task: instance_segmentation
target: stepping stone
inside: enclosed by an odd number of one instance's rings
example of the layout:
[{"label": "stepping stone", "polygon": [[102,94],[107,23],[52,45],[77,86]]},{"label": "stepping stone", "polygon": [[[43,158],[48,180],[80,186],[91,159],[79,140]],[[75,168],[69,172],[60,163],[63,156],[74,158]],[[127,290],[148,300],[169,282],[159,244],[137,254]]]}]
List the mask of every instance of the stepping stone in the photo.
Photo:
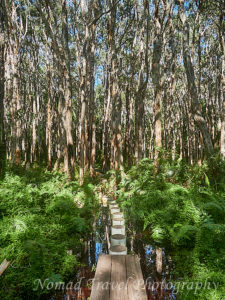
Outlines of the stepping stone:
[{"label": "stepping stone", "polygon": [[112,214],[112,219],[117,218],[123,218],[124,217],[123,212],[117,212]]},{"label": "stepping stone", "polygon": [[126,235],[125,234],[125,226],[121,225],[114,225],[116,226],[111,226],[111,235],[118,234]]},{"label": "stepping stone", "polygon": [[110,204],[110,208],[116,207],[114,208],[119,208],[118,204],[116,203],[114,204]]},{"label": "stepping stone", "polygon": [[112,255],[127,255],[127,247],[121,245],[117,245],[115,246],[111,246],[109,250],[109,254]]},{"label": "stepping stone", "polygon": [[124,218],[113,218],[112,220],[112,224],[113,226],[116,225],[125,225],[125,221]]},{"label": "stepping stone", "polygon": [[108,195],[109,199],[108,201],[111,202],[115,201],[114,202],[116,201],[113,199],[109,196]]},{"label": "stepping stone", "polygon": [[126,236],[121,234],[113,234],[115,235],[111,235],[111,246],[120,245],[126,246]]},{"label": "stepping stone", "polygon": [[113,204],[109,204],[109,208],[116,207],[120,207],[116,204],[118,203],[111,203]]},{"label": "stepping stone", "polygon": [[116,201],[111,199],[108,199],[108,203],[111,204],[112,203],[116,203]]},{"label": "stepping stone", "polygon": [[113,207],[110,208],[111,212],[111,214],[117,213],[120,212],[120,208],[118,207],[113,206]]},{"label": "stepping stone", "polygon": [[116,202],[111,203],[109,204],[109,208],[111,208],[115,206],[117,206]]}]

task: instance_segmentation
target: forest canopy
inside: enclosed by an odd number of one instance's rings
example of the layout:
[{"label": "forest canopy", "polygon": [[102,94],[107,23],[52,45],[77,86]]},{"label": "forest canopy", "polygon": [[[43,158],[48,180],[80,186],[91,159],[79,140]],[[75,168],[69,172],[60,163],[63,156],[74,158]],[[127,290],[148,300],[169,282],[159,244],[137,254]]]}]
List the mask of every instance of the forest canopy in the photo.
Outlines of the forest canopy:
[{"label": "forest canopy", "polygon": [[160,0],[144,1],[88,1],[82,0],[32,1],[28,0],[14,1],[1,1],[0,13],[1,25],[1,77],[0,85],[1,139],[1,161],[7,158],[17,165],[44,161],[49,170],[62,166],[71,179],[74,175],[74,168],[79,168],[81,180],[87,171],[94,175],[96,165],[106,170],[113,168],[117,170],[130,166],[146,157],[156,160],[161,149],[166,149],[171,158],[179,157],[183,160],[192,163],[201,162],[216,152],[225,155],[224,95],[225,85],[224,73],[225,65],[224,28],[224,1],[182,1]]}]

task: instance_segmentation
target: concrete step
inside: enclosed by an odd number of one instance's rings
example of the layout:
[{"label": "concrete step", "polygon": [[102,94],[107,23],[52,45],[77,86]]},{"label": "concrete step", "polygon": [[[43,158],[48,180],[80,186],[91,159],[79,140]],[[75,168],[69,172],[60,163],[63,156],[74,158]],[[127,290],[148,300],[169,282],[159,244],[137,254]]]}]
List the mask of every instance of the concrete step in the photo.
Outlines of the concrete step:
[{"label": "concrete step", "polygon": [[111,235],[118,234],[126,235],[125,234],[125,226],[123,225],[113,225],[115,226],[111,226]]},{"label": "concrete step", "polygon": [[113,226],[116,225],[125,225],[125,221],[124,218],[113,218],[112,220],[112,224]]},{"label": "concrete step", "polygon": [[123,212],[117,212],[112,214],[112,219],[117,218],[123,218],[124,217]]},{"label": "concrete step", "polygon": [[114,203],[109,203],[109,207],[110,209],[115,206],[119,207],[118,206],[116,202],[112,202]]},{"label": "concrete step", "polygon": [[116,246],[111,246],[109,250],[109,254],[112,255],[127,255],[127,247],[122,245],[114,245]]},{"label": "concrete step", "polygon": [[116,206],[114,206],[110,208],[111,214],[113,214],[119,212],[120,212],[120,208]]},{"label": "concrete step", "polygon": [[126,236],[121,234],[113,234],[115,235],[111,235],[111,246],[120,245],[126,246]]}]

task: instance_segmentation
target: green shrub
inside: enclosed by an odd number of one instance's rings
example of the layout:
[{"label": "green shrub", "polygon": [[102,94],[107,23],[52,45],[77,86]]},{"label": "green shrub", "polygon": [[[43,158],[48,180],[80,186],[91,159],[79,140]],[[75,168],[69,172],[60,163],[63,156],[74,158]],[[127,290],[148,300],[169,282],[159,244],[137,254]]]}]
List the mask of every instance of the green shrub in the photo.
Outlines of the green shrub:
[{"label": "green shrub", "polygon": [[210,289],[198,291],[198,295],[194,294],[186,288],[179,293],[181,299],[219,299],[224,291],[225,279],[223,272],[225,268],[225,261],[224,257],[225,249],[225,195],[224,191],[225,187],[225,163],[216,157],[209,162],[205,162],[202,166],[191,166],[187,165],[180,160],[170,163],[168,161],[161,159],[160,171],[155,175],[153,162],[146,159],[140,162],[140,164],[130,169],[121,181],[118,193],[120,202],[124,209],[129,224],[138,231],[147,233],[148,241],[157,245],[166,245],[171,249],[172,253],[177,253],[173,257],[175,265],[175,276],[191,282],[194,280],[203,281],[207,278],[211,282],[215,281],[219,282],[219,286],[216,290]]},{"label": "green shrub", "polygon": [[[98,213],[98,203],[93,190],[94,186],[86,183],[80,188],[77,182],[73,182],[67,183],[65,176],[57,172],[53,173],[48,172],[40,168],[36,168],[28,171],[22,169],[10,170],[6,175],[4,180],[0,182],[0,261],[6,258],[11,264],[1,277],[0,293],[3,299],[37,299],[46,294],[46,299],[49,291],[44,289],[33,290],[35,280],[40,278],[43,282],[47,277],[57,281],[66,280],[71,276],[74,276],[80,264],[76,254],[81,254],[84,239],[90,234],[91,230],[94,212]],[[77,194],[82,194],[80,201],[83,204],[76,202]],[[66,250],[73,250],[73,255],[68,255]]]}]

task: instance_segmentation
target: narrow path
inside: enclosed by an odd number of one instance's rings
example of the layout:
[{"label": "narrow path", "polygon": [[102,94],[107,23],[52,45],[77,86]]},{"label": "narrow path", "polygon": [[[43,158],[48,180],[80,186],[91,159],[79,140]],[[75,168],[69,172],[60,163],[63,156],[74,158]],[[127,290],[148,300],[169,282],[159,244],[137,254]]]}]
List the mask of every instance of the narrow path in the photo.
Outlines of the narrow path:
[{"label": "narrow path", "polygon": [[91,300],[147,300],[147,296],[144,282],[139,260],[136,255],[127,255],[125,222],[124,216],[116,202],[113,200],[108,200],[111,218],[111,231],[109,255],[100,255],[98,262],[91,293]]},{"label": "narrow path", "polygon": [[124,216],[116,202],[117,201],[111,200],[109,200],[108,203],[110,211],[111,219],[111,237],[110,242],[111,240],[111,245],[109,250],[109,254],[112,255],[126,255],[127,253],[126,240],[126,236],[125,223]]}]

